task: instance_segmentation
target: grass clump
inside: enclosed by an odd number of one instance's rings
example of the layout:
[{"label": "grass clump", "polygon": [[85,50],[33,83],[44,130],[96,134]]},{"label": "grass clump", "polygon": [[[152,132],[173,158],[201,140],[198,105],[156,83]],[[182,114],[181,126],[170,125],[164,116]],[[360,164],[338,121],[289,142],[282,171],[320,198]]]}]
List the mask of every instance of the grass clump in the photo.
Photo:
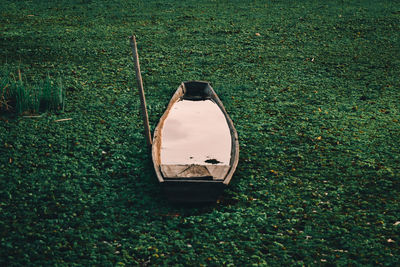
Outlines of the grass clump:
[{"label": "grass clump", "polygon": [[49,75],[43,80],[38,81],[32,85],[22,79],[21,71],[18,68],[18,78],[11,72],[6,69],[1,70],[0,87],[1,88],[0,95],[0,112],[22,114],[35,114],[46,111],[63,111],[65,104],[65,90],[60,79],[56,80],[52,79]]}]

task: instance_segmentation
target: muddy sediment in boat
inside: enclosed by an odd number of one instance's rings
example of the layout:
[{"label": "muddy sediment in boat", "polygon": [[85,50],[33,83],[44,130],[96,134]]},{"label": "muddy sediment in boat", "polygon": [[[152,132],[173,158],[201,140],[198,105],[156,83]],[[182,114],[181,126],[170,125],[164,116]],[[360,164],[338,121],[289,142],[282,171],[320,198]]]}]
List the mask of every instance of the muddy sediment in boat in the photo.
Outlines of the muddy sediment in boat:
[{"label": "muddy sediment in boat", "polygon": [[229,165],[231,153],[231,137],[230,130],[223,112],[216,103],[211,100],[202,100],[198,101],[186,100],[180,100],[173,105],[164,123],[161,135],[161,150],[160,155],[162,164],[174,164],[223,165]]}]

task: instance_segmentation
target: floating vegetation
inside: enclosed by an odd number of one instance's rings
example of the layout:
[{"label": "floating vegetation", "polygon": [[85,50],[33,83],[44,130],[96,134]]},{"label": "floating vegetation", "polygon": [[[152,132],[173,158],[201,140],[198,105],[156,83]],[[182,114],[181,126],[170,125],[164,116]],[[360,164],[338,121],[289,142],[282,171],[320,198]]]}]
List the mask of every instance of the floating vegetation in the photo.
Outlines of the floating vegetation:
[{"label": "floating vegetation", "polygon": [[[59,72],[68,95],[68,103],[62,116],[50,114],[37,119],[13,119],[0,115],[0,266],[397,266],[400,260],[400,1],[271,1],[178,1],[144,0],[96,1],[21,1],[2,0],[0,4],[0,66],[8,64],[13,85],[18,79],[18,65],[21,70],[25,88]],[[238,131],[240,146],[240,161],[231,184],[217,204],[197,207],[175,206],[167,203],[155,176],[151,159],[146,149],[128,38],[134,32],[137,36],[151,129],[155,128],[178,82],[202,78],[211,82]],[[5,85],[0,87],[1,111],[16,105],[2,93]],[[0,75],[1,86],[6,76]]]}]

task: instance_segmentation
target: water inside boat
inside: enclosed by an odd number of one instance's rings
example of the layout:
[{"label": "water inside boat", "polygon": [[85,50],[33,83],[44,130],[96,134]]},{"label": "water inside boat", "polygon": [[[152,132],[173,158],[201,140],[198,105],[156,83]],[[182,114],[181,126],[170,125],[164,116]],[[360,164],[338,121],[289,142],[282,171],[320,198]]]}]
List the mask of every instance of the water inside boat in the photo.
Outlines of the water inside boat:
[{"label": "water inside boat", "polygon": [[186,164],[209,165],[229,165],[231,154],[232,144],[230,130],[224,114],[217,104],[210,100],[198,100],[194,101],[185,99],[176,102],[171,108],[162,128],[161,137],[161,149],[160,154],[161,160],[161,164]]}]

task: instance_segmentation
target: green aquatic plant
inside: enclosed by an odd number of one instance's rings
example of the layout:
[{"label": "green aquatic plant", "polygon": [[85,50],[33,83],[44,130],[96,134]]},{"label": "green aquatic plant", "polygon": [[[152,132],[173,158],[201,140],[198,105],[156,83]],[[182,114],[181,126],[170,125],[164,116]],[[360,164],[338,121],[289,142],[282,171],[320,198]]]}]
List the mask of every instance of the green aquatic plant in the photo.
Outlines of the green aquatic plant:
[{"label": "green aquatic plant", "polygon": [[37,81],[34,83],[27,83],[22,77],[21,72],[18,68],[18,73],[17,77],[7,70],[8,69],[3,68],[0,73],[1,77],[0,78],[0,111],[5,112],[13,112],[17,114],[27,113],[32,114],[48,111],[63,111],[65,107],[65,89],[61,82],[61,79],[54,80],[48,74],[44,80]]}]

